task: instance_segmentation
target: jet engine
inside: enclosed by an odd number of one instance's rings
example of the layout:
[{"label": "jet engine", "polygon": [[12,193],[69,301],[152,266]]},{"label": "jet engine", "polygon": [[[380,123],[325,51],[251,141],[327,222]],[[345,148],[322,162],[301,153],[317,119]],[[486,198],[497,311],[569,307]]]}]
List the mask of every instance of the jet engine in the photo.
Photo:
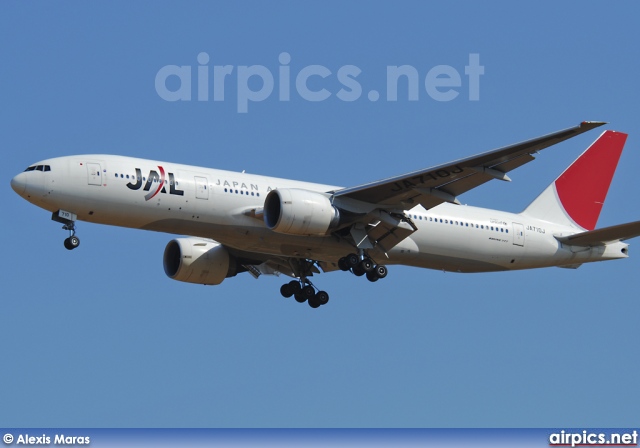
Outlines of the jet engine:
[{"label": "jet engine", "polygon": [[216,241],[193,238],[178,238],[169,242],[164,250],[163,263],[165,274],[172,279],[185,282],[208,285],[218,285],[226,278],[235,276],[237,272],[235,259],[229,253],[225,247]]},{"label": "jet engine", "polygon": [[267,196],[264,203],[264,221],[267,227],[275,232],[292,235],[326,235],[328,230],[338,225],[340,218],[339,210],[332,205],[328,197],[320,193],[301,189],[277,189],[271,191]]}]

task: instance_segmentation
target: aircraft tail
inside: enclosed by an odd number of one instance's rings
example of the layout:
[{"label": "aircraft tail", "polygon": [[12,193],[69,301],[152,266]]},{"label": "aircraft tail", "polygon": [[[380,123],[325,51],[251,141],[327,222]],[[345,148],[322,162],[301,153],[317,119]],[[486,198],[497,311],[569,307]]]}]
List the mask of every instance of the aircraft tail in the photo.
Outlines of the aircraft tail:
[{"label": "aircraft tail", "polygon": [[627,134],[614,131],[606,131],[581,155],[521,213],[541,220],[565,225],[582,230],[594,230],[626,140]]}]

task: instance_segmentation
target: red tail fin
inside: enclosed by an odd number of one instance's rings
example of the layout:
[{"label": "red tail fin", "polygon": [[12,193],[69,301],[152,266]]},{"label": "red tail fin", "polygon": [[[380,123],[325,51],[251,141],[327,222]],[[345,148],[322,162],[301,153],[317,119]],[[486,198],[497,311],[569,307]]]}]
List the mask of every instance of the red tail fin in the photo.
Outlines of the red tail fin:
[{"label": "red tail fin", "polygon": [[628,134],[612,131],[606,131],[555,181],[558,196],[565,210],[578,225],[588,230],[594,230],[603,205],[620,156]]},{"label": "red tail fin", "polygon": [[572,163],[523,213],[544,220],[577,227],[588,230],[594,230],[628,134],[613,131],[605,131],[595,142]]}]

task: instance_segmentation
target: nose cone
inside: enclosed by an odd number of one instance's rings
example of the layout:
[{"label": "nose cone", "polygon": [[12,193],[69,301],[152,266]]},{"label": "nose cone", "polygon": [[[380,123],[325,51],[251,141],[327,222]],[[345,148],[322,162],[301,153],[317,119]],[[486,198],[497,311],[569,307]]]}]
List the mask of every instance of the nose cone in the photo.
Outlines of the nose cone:
[{"label": "nose cone", "polygon": [[11,181],[11,186],[12,188],[18,195],[23,196],[26,189],[27,182],[26,181],[26,173],[22,172],[15,176]]}]

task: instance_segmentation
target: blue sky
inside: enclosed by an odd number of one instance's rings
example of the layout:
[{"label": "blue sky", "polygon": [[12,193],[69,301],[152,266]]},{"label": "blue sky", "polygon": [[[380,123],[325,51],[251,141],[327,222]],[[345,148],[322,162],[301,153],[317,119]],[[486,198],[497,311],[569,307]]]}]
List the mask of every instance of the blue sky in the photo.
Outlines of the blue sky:
[{"label": "blue sky", "polygon": [[[633,2],[537,2],[524,5],[510,2],[351,2],[228,2],[4,3],[0,4],[1,164],[4,216],[0,342],[0,426],[41,427],[638,427],[640,411],[637,275],[640,263],[632,242],[630,259],[582,266],[579,270],[551,269],[508,273],[461,275],[393,266],[387,279],[373,284],[344,273],[324,274],[315,281],[332,295],[330,304],[318,310],[281,298],[277,290],[284,280],[241,275],[213,288],[181,283],[166,278],[160,261],[170,235],[79,223],[80,249],[68,253],[61,244],[66,235],[46,212],[22,200],[8,186],[11,178],[30,164],[49,157],[86,153],[110,153],[349,186],[453,160],[592,120],[610,121],[607,128],[630,133],[598,227],[638,220],[640,158],[637,127],[640,61],[637,27],[640,6]],[[197,67],[201,51],[211,56],[208,65],[263,66],[278,75],[280,53],[289,52],[292,77],[309,64],[326,66],[333,75],[308,82],[313,89],[327,88],[333,94],[325,101],[309,102],[292,90],[290,101],[278,101],[278,89],[264,101],[249,103],[248,113],[237,113],[237,69],[228,80],[224,101],[196,101],[195,81],[192,101],[164,101],[155,90],[156,73],[166,65]],[[594,131],[542,152],[536,161],[510,174],[514,182],[491,182],[459,198],[466,204],[520,212],[600,133]],[[422,85],[430,68],[448,64],[462,74],[458,97],[450,101],[434,101]],[[398,102],[385,100],[387,66],[415,66],[421,81],[418,101],[408,101],[406,87],[400,87]],[[336,71],[347,64],[359,67],[363,95],[352,103],[337,99]],[[463,74],[471,54],[478,54],[485,71],[480,78],[479,101],[470,101],[468,77]],[[367,99],[369,90],[382,92],[378,102]]]}]

